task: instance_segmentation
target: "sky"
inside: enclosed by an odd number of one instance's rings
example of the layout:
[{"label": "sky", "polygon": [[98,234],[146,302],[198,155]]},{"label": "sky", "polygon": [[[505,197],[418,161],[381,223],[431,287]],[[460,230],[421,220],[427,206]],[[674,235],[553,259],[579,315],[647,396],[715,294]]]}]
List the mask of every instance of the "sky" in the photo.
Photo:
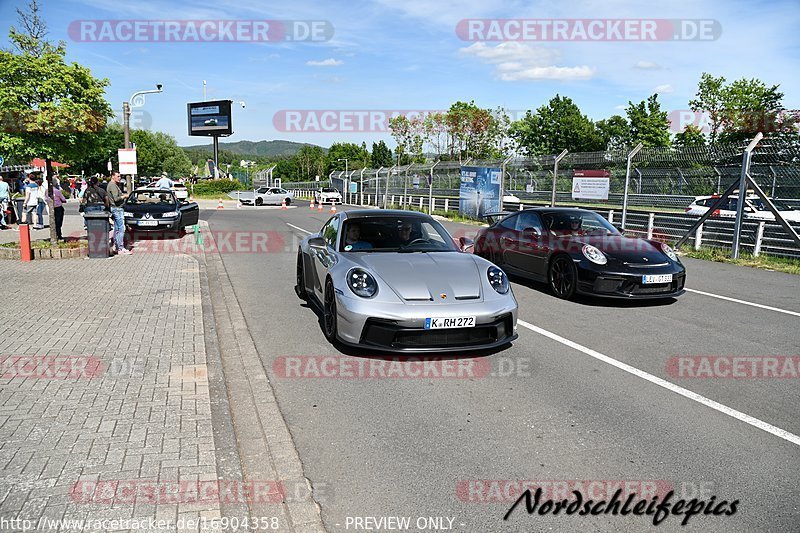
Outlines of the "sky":
[{"label": "sky", "polygon": [[[544,2],[536,1],[487,1],[378,0],[269,2],[253,0],[174,1],[136,0],[39,0],[51,39],[67,42],[67,59],[88,66],[95,76],[108,78],[107,98],[119,115],[123,103],[135,92],[163,85],[163,93],[146,96],[144,106],[134,110],[131,125],[169,133],[182,145],[211,144],[209,139],[187,135],[186,102],[202,101],[204,79],[208,100],[227,99],[246,103],[233,107],[233,135],[224,141],[281,139],[329,146],[332,142],[392,141],[388,131],[353,132],[349,118],[351,111],[445,110],[455,101],[473,101],[483,108],[508,108],[513,118],[542,105],[557,94],[571,97],[588,117],[596,120],[623,113],[628,101],[639,102],[657,91],[663,109],[676,113],[687,109],[703,71],[732,80],[744,77],[780,85],[786,108],[799,110],[800,4],[797,0],[709,0],[638,2],[617,0]],[[514,40],[513,25],[500,34],[490,34],[490,22],[473,23],[472,41],[459,21],[466,20],[574,19],[598,22],[596,28],[614,28],[608,19],[704,21],[709,40],[576,40],[542,40],[542,26],[525,41]],[[145,37],[134,42],[102,40],[102,22],[92,27],[86,21],[110,21],[125,39],[118,21],[135,21],[145,26],[156,21],[194,20],[197,28],[202,22],[235,21],[244,33],[236,42],[199,42],[183,35],[161,43]],[[264,21],[316,21],[317,40],[298,40],[307,24],[268,23],[273,32],[257,43],[246,29]],[[7,28],[17,21],[15,10],[27,1],[0,0],[0,18]],[[293,116],[299,121],[285,123],[286,111],[317,110]],[[313,119],[330,110],[324,126],[315,127]],[[687,21],[684,32],[689,35],[695,26]],[[504,40],[483,41],[486,36],[498,36]]]}]

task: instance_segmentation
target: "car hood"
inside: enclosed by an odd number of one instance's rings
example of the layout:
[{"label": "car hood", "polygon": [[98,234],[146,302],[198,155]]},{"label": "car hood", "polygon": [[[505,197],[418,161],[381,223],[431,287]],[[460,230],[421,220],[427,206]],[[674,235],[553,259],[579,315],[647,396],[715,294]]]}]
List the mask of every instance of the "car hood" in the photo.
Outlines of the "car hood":
[{"label": "car hood", "polygon": [[598,248],[609,258],[623,263],[634,264],[659,264],[669,261],[666,255],[653,243],[644,239],[614,235],[610,236],[593,236],[576,238],[576,240],[582,244],[590,244]]},{"label": "car hood", "polygon": [[[352,261],[380,278],[402,299],[408,301],[437,301],[451,303],[455,300],[477,301],[481,296],[481,273],[472,255],[455,252],[382,253],[350,253]],[[442,298],[442,293],[448,297]]]},{"label": "car hood", "polygon": [[180,210],[178,204],[167,205],[159,204],[135,204],[125,203],[123,207],[125,211],[136,213],[163,213]]}]

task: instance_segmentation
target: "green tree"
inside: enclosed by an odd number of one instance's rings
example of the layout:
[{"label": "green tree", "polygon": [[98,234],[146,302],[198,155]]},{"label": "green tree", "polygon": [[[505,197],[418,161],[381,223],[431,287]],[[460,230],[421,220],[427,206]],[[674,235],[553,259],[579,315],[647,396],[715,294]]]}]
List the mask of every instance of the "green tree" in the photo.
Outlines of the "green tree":
[{"label": "green tree", "polygon": [[[132,130],[131,135],[131,142],[136,145],[138,174],[144,176],[156,176],[163,172],[182,174],[187,174],[191,172],[192,161],[177,144],[174,137],[162,132],[153,132],[146,130]],[[220,151],[219,165],[224,169],[224,165],[235,165],[240,160],[235,158],[234,154],[227,153],[225,158],[221,157],[224,152]]]},{"label": "green tree", "polygon": [[640,142],[646,147],[670,147],[670,122],[667,117],[667,111],[661,111],[660,104],[657,99],[658,95],[654,94],[647,99],[637,104],[630,102],[626,111],[630,129],[630,142],[635,145]]},{"label": "green tree", "polygon": [[685,147],[694,146],[704,146],[706,141],[705,137],[700,128],[692,124],[688,124],[684,129],[684,131],[677,133],[675,137],[675,145]]},{"label": "green tree", "polygon": [[389,120],[389,125],[391,133],[397,144],[395,151],[400,165],[408,164],[411,162],[424,162],[425,158],[423,153],[424,145],[424,120],[420,117],[415,117],[411,119],[403,115],[399,115]]},{"label": "green tree", "polygon": [[371,168],[391,167],[393,163],[393,158],[392,151],[387,146],[383,140],[381,140],[377,143],[373,143],[370,164]]},{"label": "green tree", "polygon": [[316,176],[321,176],[325,170],[325,152],[320,146],[303,145],[294,157],[296,161],[296,165],[299,173],[298,180],[303,181],[314,180]]},{"label": "green tree", "polygon": [[[89,69],[76,63],[68,64],[65,59],[66,51],[64,42],[55,45],[46,40],[47,30],[45,22],[40,18],[38,3],[34,0],[28,4],[27,10],[17,10],[22,31],[12,27],[9,36],[13,49],[0,51],[0,109],[2,113],[2,123],[0,129],[0,151],[19,161],[23,161],[33,157],[45,158],[48,175],[52,175],[52,160],[78,160],[93,150],[98,131],[102,130],[112,113],[111,108],[103,96],[109,80],[94,78]],[[56,241],[55,226],[51,224],[51,241]],[[51,194],[52,180],[48,180],[48,198]]]},{"label": "green tree", "polygon": [[364,168],[369,160],[370,155],[366,148],[353,143],[334,143],[329,149],[326,158],[326,176],[333,171],[345,170],[345,161],[342,159],[347,159],[347,168],[350,170]]},{"label": "green tree", "polygon": [[707,73],[703,73],[699,82],[696,97],[690,101],[690,107],[697,112],[704,112],[708,114],[711,128],[710,142],[738,142],[751,139],[759,132],[796,136],[796,116],[792,113],[787,113],[782,101],[784,94],[779,91],[779,85],[768,86],[760,80],[743,78],[727,84],[725,77],[714,77]]},{"label": "green tree", "polygon": [[480,108],[472,101],[468,103],[456,101],[449,109],[445,115],[445,122],[450,139],[450,157],[462,161],[469,158],[484,159],[493,157],[496,152],[497,125],[495,117],[490,110]]},{"label": "green tree", "polygon": [[608,150],[614,150],[623,148],[629,144],[630,132],[630,127],[626,118],[619,115],[614,115],[609,118],[600,120],[595,123],[596,129],[600,137],[603,149]]},{"label": "green tree", "polygon": [[711,144],[716,143],[722,124],[722,117],[725,107],[723,92],[725,81],[725,77],[714,77],[710,74],[702,73],[695,98],[689,101],[690,108],[694,111],[708,114],[710,123],[710,134],[709,139]]},{"label": "green tree", "polygon": [[571,152],[596,151],[605,148],[603,140],[591,119],[581,113],[580,109],[570,98],[557,95],[548,104],[538,108],[535,113],[528,111],[524,117],[511,124],[509,133],[521,151],[530,156],[559,153],[566,148]]}]

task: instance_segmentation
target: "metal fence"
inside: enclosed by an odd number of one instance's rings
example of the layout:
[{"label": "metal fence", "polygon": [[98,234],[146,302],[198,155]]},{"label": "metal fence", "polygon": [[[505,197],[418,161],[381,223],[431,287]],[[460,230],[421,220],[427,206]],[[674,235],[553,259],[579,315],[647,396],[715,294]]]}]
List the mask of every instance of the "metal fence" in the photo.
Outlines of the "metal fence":
[{"label": "metal fence", "polygon": [[[576,153],[487,161],[440,161],[387,168],[334,171],[329,176],[328,183],[342,191],[346,203],[385,206],[412,207],[426,209],[458,210],[461,166],[493,167],[501,169],[504,200],[513,205],[550,204],[583,206],[604,212],[616,211],[620,221],[625,219],[624,229],[641,230],[641,217],[653,213],[664,234],[675,240],[689,230],[697,218],[685,215],[688,206],[698,196],[709,196],[721,193],[740,179],[745,143],[733,145],[657,148]],[[766,194],[800,210],[800,140],[795,138],[763,139],[752,153],[749,174]],[[797,246],[779,225],[768,222],[762,226],[756,221],[748,221],[743,225],[742,245],[756,251],[799,257],[800,253]],[[608,200],[573,200],[573,175],[585,170],[605,171],[609,178]],[[729,247],[733,221],[713,219],[704,224],[700,241],[710,246]],[[299,192],[317,189],[322,182],[286,183]]]}]

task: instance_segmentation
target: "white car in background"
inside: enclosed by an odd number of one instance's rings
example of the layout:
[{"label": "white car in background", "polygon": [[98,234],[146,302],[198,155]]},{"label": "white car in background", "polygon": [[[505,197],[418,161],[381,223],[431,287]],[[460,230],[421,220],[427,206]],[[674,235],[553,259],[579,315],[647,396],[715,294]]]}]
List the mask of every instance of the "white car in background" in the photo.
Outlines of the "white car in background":
[{"label": "white car in background", "polygon": [[[774,216],[758,195],[747,195],[745,199],[744,214],[747,219],[771,221],[775,220]],[[685,210],[687,214],[699,216],[704,215],[719,197],[717,194],[710,196],[698,196]],[[735,218],[738,201],[738,193],[729,197],[711,216],[725,218]],[[770,199],[785,220],[793,222],[800,222],[800,211],[793,208],[781,200]]]},{"label": "white car in background", "polygon": [[268,205],[282,205],[285,200],[285,205],[290,205],[295,198],[291,192],[279,187],[262,187],[255,190],[255,195],[252,190],[248,191],[235,191],[227,195],[231,198],[239,200],[243,205],[253,205],[257,206]]},{"label": "white car in background", "polygon": [[[182,183],[178,182],[174,182],[170,190],[172,190],[179,201],[184,202],[188,201],[189,197],[189,191],[187,187]],[[157,181],[153,181],[145,186],[145,188],[154,189],[158,189]]]},{"label": "white car in background", "polygon": [[335,188],[330,187],[326,187],[315,191],[315,202],[319,204],[342,204],[342,196],[340,192]]}]

